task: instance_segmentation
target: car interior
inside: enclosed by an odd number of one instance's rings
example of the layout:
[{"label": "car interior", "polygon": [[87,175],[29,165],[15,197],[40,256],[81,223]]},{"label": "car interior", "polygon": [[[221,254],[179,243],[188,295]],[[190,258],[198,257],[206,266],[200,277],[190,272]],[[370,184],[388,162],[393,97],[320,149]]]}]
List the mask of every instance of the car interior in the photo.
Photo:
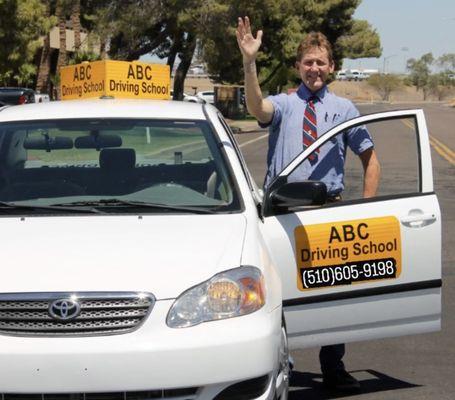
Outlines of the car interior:
[{"label": "car interior", "polygon": [[[54,199],[69,198],[73,200],[86,199],[102,199],[122,196],[132,200],[188,205],[221,205],[231,203],[233,195],[226,169],[221,163],[219,155],[192,160],[184,160],[185,146],[169,150],[173,157],[167,155],[165,160],[158,157],[148,160],[141,154],[142,159],[138,160],[137,153],[139,148],[124,147],[125,136],[118,133],[102,133],[93,131],[73,138],[69,136],[57,136],[42,132],[38,135],[30,135],[28,129],[4,130],[0,137],[0,201],[9,202],[16,202],[32,200],[46,200],[51,205]],[[78,162],[77,151],[85,152],[90,151],[97,159]],[[64,151],[72,156],[59,157]]]}]

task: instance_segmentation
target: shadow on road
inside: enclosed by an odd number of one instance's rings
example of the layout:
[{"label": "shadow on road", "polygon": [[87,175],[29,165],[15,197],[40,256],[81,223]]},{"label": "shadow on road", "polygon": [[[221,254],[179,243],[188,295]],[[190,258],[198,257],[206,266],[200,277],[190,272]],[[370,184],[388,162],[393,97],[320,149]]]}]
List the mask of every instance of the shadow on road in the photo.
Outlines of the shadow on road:
[{"label": "shadow on road", "polygon": [[322,375],[320,374],[293,371],[290,382],[291,388],[289,396],[289,400],[299,400],[304,398],[306,400],[317,400],[334,399],[364,394],[394,390],[412,388],[422,386],[415,384],[409,383],[392,377],[373,370],[366,370],[350,371],[351,374],[359,380],[361,387],[360,391],[352,393],[335,393],[325,388],[322,383]]}]

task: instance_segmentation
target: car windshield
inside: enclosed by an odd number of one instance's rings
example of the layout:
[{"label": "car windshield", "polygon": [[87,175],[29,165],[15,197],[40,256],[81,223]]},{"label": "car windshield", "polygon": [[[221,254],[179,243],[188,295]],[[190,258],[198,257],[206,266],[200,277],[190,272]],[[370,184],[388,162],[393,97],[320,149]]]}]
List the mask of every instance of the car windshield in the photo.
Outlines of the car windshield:
[{"label": "car windshield", "polygon": [[204,121],[183,121],[128,119],[68,119],[7,123],[0,124],[0,201],[4,206],[39,207],[58,206],[65,209],[86,207],[98,207],[111,212],[134,210],[141,208],[141,212],[191,212],[195,210],[210,210],[214,212],[238,211],[241,207],[238,194],[223,152],[209,124]]}]

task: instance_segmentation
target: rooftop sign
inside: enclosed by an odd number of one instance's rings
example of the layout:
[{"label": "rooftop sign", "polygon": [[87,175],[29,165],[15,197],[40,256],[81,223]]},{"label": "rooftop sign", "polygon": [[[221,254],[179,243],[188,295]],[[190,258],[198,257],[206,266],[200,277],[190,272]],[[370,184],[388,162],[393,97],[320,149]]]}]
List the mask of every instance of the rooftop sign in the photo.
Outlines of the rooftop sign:
[{"label": "rooftop sign", "polygon": [[103,61],[85,62],[78,64],[60,68],[60,76],[61,100],[65,100],[87,98],[95,98],[103,96],[112,96],[116,98],[147,99],[170,99],[170,70],[168,65],[160,64],[152,64],[137,62],[132,62],[108,60]]}]

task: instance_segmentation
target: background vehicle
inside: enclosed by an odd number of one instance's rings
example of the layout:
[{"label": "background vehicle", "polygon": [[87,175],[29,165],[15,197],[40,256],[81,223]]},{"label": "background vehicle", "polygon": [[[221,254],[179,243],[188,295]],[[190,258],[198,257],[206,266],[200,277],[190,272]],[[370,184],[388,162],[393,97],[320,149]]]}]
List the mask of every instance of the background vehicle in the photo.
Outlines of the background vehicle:
[{"label": "background vehicle", "polygon": [[36,93],[35,96],[35,103],[48,102],[50,101],[50,96],[48,94]]},{"label": "background vehicle", "polygon": [[[195,95],[190,95],[186,93],[183,93],[183,101],[186,102],[196,103],[205,104],[205,100]],[[173,92],[171,89],[170,95],[172,98]]]},{"label": "background vehicle", "polygon": [[184,97],[183,101],[195,103],[199,103],[204,104],[206,101],[202,98],[199,97],[195,95],[189,95],[185,93],[184,92]]},{"label": "background vehicle", "polygon": [[342,81],[347,79],[346,76],[346,72],[344,71],[338,71],[336,74],[336,78],[337,80],[341,80]]},{"label": "background vehicle", "polygon": [[196,93],[196,96],[200,99],[204,100],[206,103],[210,104],[214,104],[214,91],[200,91]]},{"label": "background vehicle", "polygon": [[370,75],[361,71],[357,70],[347,70],[345,74],[346,80],[350,81],[354,80],[355,81],[359,81],[367,79]]},{"label": "background vehicle", "polygon": [[33,103],[35,102],[35,94],[34,90],[26,88],[2,87],[0,87],[0,103],[11,105],[16,105],[20,104]]}]

